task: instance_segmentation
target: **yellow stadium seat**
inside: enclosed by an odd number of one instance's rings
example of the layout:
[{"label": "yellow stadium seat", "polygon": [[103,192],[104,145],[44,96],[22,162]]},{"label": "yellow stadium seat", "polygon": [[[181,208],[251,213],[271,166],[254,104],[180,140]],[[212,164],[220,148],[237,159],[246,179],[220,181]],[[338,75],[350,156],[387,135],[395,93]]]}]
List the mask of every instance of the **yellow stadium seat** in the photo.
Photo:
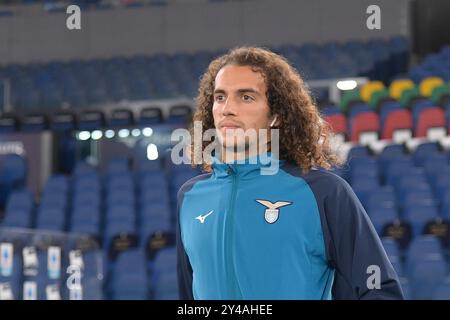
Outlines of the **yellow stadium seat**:
[{"label": "yellow stadium seat", "polygon": [[391,97],[397,100],[399,100],[401,97],[404,90],[414,88],[415,86],[414,82],[412,80],[408,79],[400,79],[398,80],[394,80],[391,84],[389,88],[389,92]]},{"label": "yellow stadium seat", "polygon": [[422,80],[419,86],[419,89],[422,96],[430,97],[432,94],[433,89],[438,86],[440,86],[444,84],[444,82],[441,78],[437,77],[429,77]]},{"label": "yellow stadium seat", "polygon": [[371,98],[372,94],[377,91],[385,89],[385,88],[384,84],[380,81],[370,81],[362,86],[360,91],[360,95],[361,99],[365,102],[368,102]]}]

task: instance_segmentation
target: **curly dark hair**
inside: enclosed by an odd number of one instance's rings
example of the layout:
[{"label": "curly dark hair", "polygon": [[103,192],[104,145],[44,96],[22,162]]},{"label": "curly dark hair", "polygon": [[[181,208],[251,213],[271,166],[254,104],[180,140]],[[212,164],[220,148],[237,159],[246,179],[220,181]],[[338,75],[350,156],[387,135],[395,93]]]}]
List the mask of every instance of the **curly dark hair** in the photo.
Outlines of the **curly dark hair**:
[{"label": "curly dark hair", "polygon": [[[267,89],[266,94],[271,115],[277,114],[279,121],[277,126],[279,130],[280,143],[279,158],[295,163],[304,172],[308,172],[312,167],[328,169],[340,165],[341,161],[331,149],[330,140],[331,128],[322,118],[307,89],[300,75],[288,62],[285,58],[269,50],[258,47],[237,47],[212,61],[201,78],[196,103],[196,110],[193,117],[193,122],[201,120],[203,133],[209,129],[214,129],[214,123],[212,111],[216,75],[225,65],[250,66],[253,71],[261,73],[265,80]],[[200,159],[202,152],[210,142],[202,142],[201,150],[192,143],[190,147],[192,165],[196,166],[194,159]],[[203,161],[202,166],[205,171],[211,171],[211,165]],[[191,136],[193,136],[193,130],[191,126]]]}]

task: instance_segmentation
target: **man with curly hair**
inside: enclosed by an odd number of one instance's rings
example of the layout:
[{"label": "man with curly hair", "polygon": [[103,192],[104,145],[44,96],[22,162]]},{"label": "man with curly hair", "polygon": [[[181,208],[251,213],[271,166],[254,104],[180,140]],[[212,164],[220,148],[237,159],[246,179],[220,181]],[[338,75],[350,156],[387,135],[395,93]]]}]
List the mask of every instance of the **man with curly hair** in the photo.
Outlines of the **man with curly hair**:
[{"label": "man with curly hair", "polygon": [[[349,185],[342,179],[328,170],[340,163],[330,145],[331,130],[322,119],[301,77],[284,58],[268,50],[255,47],[239,47],[212,61],[200,82],[196,113],[193,120],[201,123],[203,131],[216,129],[218,150],[209,162],[203,156],[209,142],[203,140],[199,147],[192,143],[190,158],[193,165],[201,163],[206,173],[188,180],[178,191],[177,221],[178,280],[181,299],[403,299],[398,278],[364,209]],[[249,130],[270,132],[277,129],[279,150],[258,150],[250,147],[259,142],[261,136],[256,137],[229,134]],[[279,166],[272,174],[260,174],[269,164],[260,160],[263,155]]]}]

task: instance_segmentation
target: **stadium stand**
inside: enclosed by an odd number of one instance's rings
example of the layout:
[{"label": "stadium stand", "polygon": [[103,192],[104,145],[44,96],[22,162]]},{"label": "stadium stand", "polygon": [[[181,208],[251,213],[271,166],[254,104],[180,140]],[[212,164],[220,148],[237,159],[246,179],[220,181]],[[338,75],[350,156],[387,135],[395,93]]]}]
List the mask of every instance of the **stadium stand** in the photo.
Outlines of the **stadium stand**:
[{"label": "stadium stand", "polygon": [[[168,110],[158,104],[159,99],[192,98],[197,94],[198,80],[212,59],[224,53],[226,49],[185,53],[107,57],[98,59],[0,65],[0,79],[9,79],[11,86],[11,103],[16,108],[0,115],[0,135],[54,133],[59,139],[59,149],[53,156],[66,165],[55,166],[40,191],[32,191],[28,184],[31,159],[25,154],[0,156],[0,205],[2,216],[0,222],[0,261],[10,261],[11,269],[0,263],[0,299],[116,299],[120,300],[177,299],[176,252],[174,245],[177,191],[184,182],[202,172],[185,165],[174,165],[167,156],[160,154],[157,160],[149,160],[147,153],[138,161],[116,154],[97,164],[82,155],[66,151],[74,146],[68,141],[85,142],[96,140],[94,132],[100,133],[99,137],[118,136],[124,131],[127,147],[139,147],[139,141],[126,141],[135,128],[143,136],[158,135],[160,128],[184,128],[192,117],[192,105],[175,103]],[[333,171],[349,182],[368,214],[392,264],[400,277],[405,297],[411,299],[450,299],[450,143],[444,144],[450,133],[450,45],[425,57],[422,62],[409,68],[411,58],[408,40],[402,36],[387,39],[355,40],[343,42],[288,44],[270,48],[288,59],[307,81],[353,77],[366,77],[368,82],[351,90],[343,91],[339,103],[330,103],[323,91],[313,91],[323,116],[343,144],[349,147],[343,167]],[[74,2],[84,9],[101,10],[114,6],[135,7],[146,5],[166,5],[168,1],[110,1],[84,0]],[[156,101],[136,110],[117,104],[129,102]],[[64,6],[45,0],[44,9],[59,13]],[[80,276],[80,285],[67,286],[74,274]],[[63,272],[69,265],[76,267],[71,275]],[[36,5],[35,0],[22,1]]]}]

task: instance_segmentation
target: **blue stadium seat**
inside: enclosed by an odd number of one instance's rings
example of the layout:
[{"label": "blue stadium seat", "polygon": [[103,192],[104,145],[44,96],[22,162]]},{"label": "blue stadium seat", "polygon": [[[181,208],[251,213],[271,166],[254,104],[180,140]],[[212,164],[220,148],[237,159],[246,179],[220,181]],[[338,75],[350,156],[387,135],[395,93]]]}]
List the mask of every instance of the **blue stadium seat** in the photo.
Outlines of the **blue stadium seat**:
[{"label": "blue stadium seat", "polygon": [[73,197],[72,203],[73,207],[83,206],[87,206],[95,208],[99,208],[101,204],[101,199],[99,193],[91,192],[93,191],[82,191],[74,194],[74,199]]},{"label": "blue stadium seat", "polygon": [[395,257],[400,258],[401,256],[399,248],[397,243],[395,240],[395,239],[388,237],[383,237],[381,240],[384,248],[388,257]]},{"label": "blue stadium seat", "polygon": [[153,298],[156,300],[178,300],[179,296],[176,272],[165,272],[160,274],[154,286],[154,293]]},{"label": "blue stadium seat", "polygon": [[14,154],[9,154],[4,156],[0,160],[0,205],[2,208],[5,204],[7,198],[12,191],[23,188],[26,180],[28,171],[27,166],[27,161],[22,157],[18,155]]},{"label": "blue stadium seat", "polygon": [[123,173],[125,174],[110,175],[108,179],[107,192],[110,192],[114,190],[121,191],[129,191],[133,192],[134,190],[134,183],[132,175],[127,173]]},{"label": "blue stadium seat", "polygon": [[412,226],[414,236],[420,236],[424,231],[426,224],[438,218],[438,211],[434,205],[414,205],[410,206],[406,206],[404,210],[404,216],[405,220],[409,222]]},{"label": "blue stadium seat", "polygon": [[145,206],[147,203],[162,204],[168,204],[170,199],[169,198],[169,194],[167,189],[164,189],[161,187],[157,189],[146,189],[140,192],[139,202],[141,207]]},{"label": "blue stadium seat", "polygon": [[159,250],[152,265],[153,298],[158,300],[171,299],[178,299],[177,279],[176,272],[176,250],[172,247]]},{"label": "blue stadium seat", "polygon": [[371,157],[370,153],[368,148],[364,146],[355,146],[351,148],[347,156],[347,162],[349,162],[354,158],[366,158]]},{"label": "blue stadium seat", "polygon": [[412,207],[418,205],[432,206],[436,205],[435,199],[429,185],[424,183],[419,183],[421,184],[411,185],[408,187],[405,186],[397,191],[397,196],[398,202],[401,207]]},{"label": "blue stadium seat", "polygon": [[71,222],[70,230],[72,233],[85,234],[96,237],[98,237],[100,231],[100,227],[99,223],[93,222],[92,220],[86,219],[78,219]]},{"label": "blue stadium seat", "polygon": [[57,231],[64,231],[66,226],[66,216],[64,210],[60,208],[44,207],[39,207],[38,212],[36,226],[37,229]]},{"label": "blue stadium seat", "polygon": [[433,183],[435,179],[439,174],[442,170],[442,168],[448,167],[448,163],[447,158],[445,154],[434,154],[424,160],[424,168],[428,178],[431,184],[434,185],[434,183]]},{"label": "blue stadium seat", "polygon": [[113,208],[118,205],[123,205],[134,208],[135,204],[135,197],[133,193],[128,191],[118,191],[120,190],[109,192],[106,198],[106,203],[107,209]]},{"label": "blue stadium seat", "polygon": [[76,125],[77,119],[74,113],[68,112],[69,111],[65,111],[61,112],[56,112],[51,115],[51,119],[49,123],[49,129],[55,132],[68,132],[76,129]]},{"label": "blue stadium seat", "polygon": [[96,130],[104,127],[105,125],[105,117],[102,111],[88,110],[80,113],[79,116],[78,129],[81,130]]},{"label": "blue stadium seat", "polygon": [[92,234],[90,235],[98,236],[99,234],[100,225],[101,221],[100,212],[99,208],[88,206],[77,206],[79,207],[74,207],[72,213],[69,228],[72,232],[83,233]]},{"label": "blue stadium seat", "polygon": [[397,208],[396,201],[394,190],[392,186],[385,186],[374,191],[368,196],[367,207],[367,211],[370,212],[375,209],[392,208]]},{"label": "blue stadium seat", "polygon": [[82,161],[80,161],[76,163],[74,168],[73,175],[77,178],[85,176],[95,176],[97,173],[94,167],[87,163]]},{"label": "blue stadium seat", "polygon": [[447,189],[446,193],[442,195],[441,200],[441,206],[440,213],[441,217],[445,218],[449,220],[450,220],[450,190]]},{"label": "blue stadium seat", "polygon": [[415,187],[409,190],[404,191],[401,195],[401,201],[403,209],[404,208],[417,206],[416,207],[422,206],[427,207],[436,207],[437,204],[434,196],[427,185],[416,185]]},{"label": "blue stadium seat", "polygon": [[[409,171],[407,175],[398,176],[398,180],[393,182],[393,185],[397,192],[402,192],[410,190],[414,190],[431,189],[428,183],[426,176],[420,168],[416,168],[413,170]],[[417,186],[424,186],[420,187]]]},{"label": "blue stadium seat", "polygon": [[24,228],[31,228],[32,226],[32,216],[31,211],[19,208],[15,209],[8,210],[2,222],[1,226],[5,227]]},{"label": "blue stadium seat", "polygon": [[450,188],[450,166],[446,166],[448,167],[441,167],[441,171],[436,174],[431,180],[431,183],[437,197],[439,198],[442,196],[441,192],[442,192],[446,189]]},{"label": "blue stadium seat", "polygon": [[143,174],[159,172],[163,170],[162,165],[160,159],[154,160],[148,160],[148,159],[145,154],[144,159],[139,159],[136,163],[136,167],[139,174],[139,175]]},{"label": "blue stadium seat", "polygon": [[366,177],[369,178],[374,178],[378,180],[379,173],[378,170],[378,164],[376,160],[377,159],[368,158],[370,159],[367,159],[363,162],[355,161],[349,166],[350,172],[350,181],[353,181],[360,178],[363,179]]},{"label": "blue stadium seat", "polygon": [[126,300],[130,299],[135,300],[141,300],[148,299],[149,295],[149,281],[146,268],[146,258],[144,253],[140,250],[133,249],[122,252],[117,258],[116,264],[114,269],[112,283],[112,293],[113,299],[122,300]]},{"label": "blue stadium seat", "polygon": [[[13,115],[3,114],[0,118],[0,133],[12,133],[18,130],[19,124],[17,117]],[[2,93],[4,92],[0,89]]]},{"label": "blue stadium seat", "polygon": [[91,278],[83,278],[81,282],[81,283],[83,290],[83,300],[103,300],[104,298],[103,290],[102,286],[102,282],[98,279],[94,277],[89,277]]},{"label": "blue stadium seat", "polygon": [[370,195],[375,191],[380,189],[380,185],[378,179],[376,178],[366,179],[368,178],[362,178],[364,179],[357,180],[352,182],[352,187],[355,193],[363,205],[367,208],[367,202]]},{"label": "blue stadium seat", "polygon": [[141,218],[146,217],[152,218],[163,217],[169,217],[171,216],[170,212],[170,208],[168,204],[169,203],[153,202],[146,202],[148,203],[144,203],[142,207],[140,212],[141,216]]},{"label": "blue stadium seat", "polygon": [[68,204],[68,196],[64,193],[44,191],[45,192],[42,197],[41,200],[40,206],[42,207],[49,208],[60,208],[64,210],[67,208]]},{"label": "blue stadium seat", "polygon": [[20,129],[25,132],[38,132],[49,129],[48,128],[48,120],[46,115],[42,114],[28,114],[30,115],[23,116],[21,120],[21,122]]},{"label": "blue stadium seat", "polygon": [[426,159],[430,157],[440,153],[439,146],[437,143],[433,142],[427,142],[429,143],[424,143],[419,145],[414,152],[413,156],[414,160],[415,163],[420,166],[423,166]]},{"label": "blue stadium seat", "polygon": [[138,121],[139,125],[144,126],[151,126],[157,124],[162,123],[163,119],[162,112],[160,108],[158,107],[146,107],[148,108],[143,108],[140,112],[139,123]]},{"label": "blue stadium seat", "polygon": [[447,273],[447,267],[444,259],[440,258],[439,259],[421,260],[415,261],[410,267],[410,275],[412,292],[415,299],[431,299],[440,283],[443,281]]},{"label": "blue stadium seat", "polygon": [[9,211],[18,209],[30,212],[32,211],[34,204],[33,195],[29,190],[23,189],[24,190],[20,190],[12,192],[9,197],[6,204],[5,212],[8,213]]},{"label": "blue stadium seat", "polygon": [[437,286],[436,290],[434,292],[433,297],[432,295],[433,300],[450,300],[450,279],[447,277],[444,282]]},{"label": "blue stadium seat", "polygon": [[386,208],[378,208],[368,211],[370,218],[371,221],[375,228],[375,229],[379,235],[381,235],[384,227],[389,224],[394,222],[399,219],[398,213],[395,207],[388,207]]},{"label": "blue stadium seat", "polygon": [[408,249],[407,256],[407,261],[413,261],[423,259],[440,259],[443,255],[442,247],[439,238],[429,235],[420,236],[415,238],[411,243]]},{"label": "blue stadium seat", "polygon": [[159,232],[167,232],[173,230],[170,221],[168,217],[162,217],[150,219],[147,217],[142,220],[142,222],[139,227],[140,237],[140,247],[143,247],[147,245],[152,236]]},{"label": "blue stadium seat", "polygon": [[99,194],[101,191],[101,184],[99,179],[95,176],[84,176],[86,177],[78,178],[75,182],[74,189],[73,191],[75,195],[77,195],[81,193],[90,193]]},{"label": "blue stadium seat", "polygon": [[112,207],[108,208],[106,215],[107,221],[111,219],[120,218],[132,218],[134,221],[136,217],[133,207],[128,205],[129,204],[119,204],[118,202],[118,204]]},{"label": "blue stadium seat", "polygon": [[119,273],[113,280],[112,289],[113,293],[112,297],[116,300],[147,300],[149,296],[148,281],[148,277],[146,273]]},{"label": "blue stadium seat", "polygon": [[113,237],[123,234],[132,235],[136,235],[136,223],[134,217],[127,216],[125,217],[118,217],[112,218],[114,219],[109,218],[106,223],[104,233],[104,238],[105,244],[104,248],[109,248],[110,242]]},{"label": "blue stadium seat", "polygon": [[399,157],[406,156],[406,151],[404,145],[398,144],[390,144],[383,148],[378,158],[379,163],[381,171],[385,172],[384,168],[386,167],[388,162]]},{"label": "blue stadium seat", "polygon": [[159,172],[154,172],[156,173],[147,173],[143,175],[143,176],[140,180],[139,187],[141,191],[149,189],[156,189],[161,188],[167,190],[168,190],[168,182],[167,178],[163,173]]},{"label": "blue stadium seat", "polygon": [[403,175],[408,175],[412,171],[414,167],[411,157],[407,156],[401,156],[403,157],[392,158],[392,160],[386,161],[386,167],[382,168],[382,174],[385,179],[385,183],[389,185],[394,186],[399,177]]},{"label": "blue stadium seat", "polygon": [[109,126],[112,127],[125,127],[132,126],[134,123],[134,118],[133,113],[131,110],[123,109],[116,109],[111,112],[109,122]]},{"label": "blue stadium seat", "polygon": [[48,179],[46,184],[44,188],[44,193],[52,193],[56,192],[60,193],[64,193],[68,192],[69,188],[69,182],[67,177],[63,175],[53,175]]},{"label": "blue stadium seat", "polygon": [[115,158],[111,160],[110,160],[107,166],[106,172],[108,175],[122,173],[120,174],[125,173],[125,174],[129,172],[130,166],[129,159],[125,158]]}]

